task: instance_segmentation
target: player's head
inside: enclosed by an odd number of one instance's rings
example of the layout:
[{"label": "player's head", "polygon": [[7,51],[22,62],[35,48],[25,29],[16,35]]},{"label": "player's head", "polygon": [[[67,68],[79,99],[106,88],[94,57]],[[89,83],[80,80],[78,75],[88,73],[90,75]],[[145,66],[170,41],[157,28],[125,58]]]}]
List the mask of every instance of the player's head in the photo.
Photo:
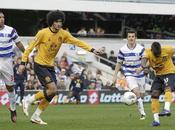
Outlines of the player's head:
[{"label": "player's head", "polygon": [[46,20],[47,18],[47,23],[49,27],[53,27],[52,26],[56,28],[57,29],[58,27],[58,29],[62,27],[62,23],[63,24],[65,20],[65,16],[64,12],[57,10],[53,10],[55,11],[50,11],[47,15]]},{"label": "player's head", "polygon": [[0,27],[1,29],[4,25],[5,20],[4,15],[2,11],[0,11]]},{"label": "player's head", "polygon": [[134,30],[127,30],[126,34],[127,32],[127,38],[130,33],[131,33],[135,35],[136,38],[137,36],[137,32]]},{"label": "player's head", "polygon": [[151,50],[152,52],[155,57],[159,57],[161,54],[161,46],[159,42],[153,42],[151,46]]},{"label": "player's head", "polygon": [[79,79],[80,77],[80,73],[75,73],[75,79]]},{"label": "player's head", "polygon": [[132,30],[128,30],[127,32],[127,36],[128,44],[135,44],[136,43],[137,33],[136,31]]}]

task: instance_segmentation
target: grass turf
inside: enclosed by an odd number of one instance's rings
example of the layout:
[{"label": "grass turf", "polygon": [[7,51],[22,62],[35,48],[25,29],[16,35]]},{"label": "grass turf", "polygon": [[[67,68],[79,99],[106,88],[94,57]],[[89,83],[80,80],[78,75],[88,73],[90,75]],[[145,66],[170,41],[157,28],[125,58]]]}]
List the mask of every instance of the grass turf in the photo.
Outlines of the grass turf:
[{"label": "grass turf", "polygon": [[[22,107],[17,107],[17,109],[18,119],[16,124],[10,122],[9,111],[7,110],[5,106],[1,106],[0,109],[0,130],[153,130],[158,129],[151,126],[152,118],[153,120],[150,108],[150,104],[148,103],[149,104],[145,104],[145,110],[147,114],[147,116],[146,120],[140,121],[139,118],[140,117],[137,110],[136,105],[131,106],[127,106],[123,104],[112,104],[90,105],[55,105],[49,106],[47,110],[42,114],[41,118],[49,124],[46,126],[44,126],[33,124],[30,121],[30,117],[25,117],[23,113],[22,112]],[[173,113],[171,117],[161,117],[160,122],[161,120],[161,126],[158,127],[159,130],[170,130],[174,129],[175,125],[174,120],[175,116]],[[30,115],[33,113],[36,106],[32,106],[30,110]],[[172,106],[172,112],[175,112],[174,103]]]}]

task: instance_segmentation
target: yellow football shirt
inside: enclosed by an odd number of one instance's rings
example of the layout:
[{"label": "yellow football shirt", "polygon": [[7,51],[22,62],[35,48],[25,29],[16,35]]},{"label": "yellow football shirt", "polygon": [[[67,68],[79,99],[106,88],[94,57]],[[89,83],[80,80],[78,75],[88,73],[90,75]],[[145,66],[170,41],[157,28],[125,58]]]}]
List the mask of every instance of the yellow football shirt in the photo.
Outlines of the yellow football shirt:
[{"label": "yellow football shirt", "polygon": [[37,48],[38,51],[35,57],[34,61],[39,64],[42,65],[50,66],[54,66],[54,60],[62,44],[65,43],[73,44],[84,49],[88,51],[91,51],[92,47],[85,42],[82,41],[74,37],[68,32],[62,29],[61,29],[56,33],[50,32],[52,31],[48,28],[43,28],[45,29],[40,30],[36,35],[34,40],[31,42],[30,43],[28,47],[24,53],[22,57],[22,62],[27,62],[28,57],[31,52],[34,48]]},{"label": "yellow football shirt", "polygon": [[151,49],[146,49],[144,53],[144,57],[146,57],[149,61],[150,67],[152,67],[155,71],[157,76],[158,75],[163,75],[168,74],[175,73],[175,67],[172,60],[173,52],[173,47],[169,46],[164,46],[160,47],[162,48],[160,57],[155,57],[151,51]]}]

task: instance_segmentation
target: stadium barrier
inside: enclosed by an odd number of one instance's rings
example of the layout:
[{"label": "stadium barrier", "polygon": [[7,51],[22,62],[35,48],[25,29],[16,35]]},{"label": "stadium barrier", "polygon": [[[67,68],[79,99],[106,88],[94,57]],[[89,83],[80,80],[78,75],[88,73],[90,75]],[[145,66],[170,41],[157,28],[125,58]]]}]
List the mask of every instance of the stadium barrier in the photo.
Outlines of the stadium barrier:
[{"label": "stadium barrier", "polygon": [[[83,91],[80,95],[80,103],[83,104],[93,104],[116,103],[120,103],[122,102],[122,98],[123,94],[125,91],[118,91],[116,92],[108,90],[96,91],[98,90],[89,90],[87,91]],[[67,97],[69,93],[69,91],[58,91],[57,97],[56,95],[51,102],[51,104],[62,104],[66,103],[65,100]],[[6,91],[0,91],[0,105],[9,105],[8,95]],[[31,96],[37,92],[39,91],[27,90],[26,89],[24,98],[27,98]],[[151,100],[151,96],[148,92],[144,98],[144,101],[145,103],[149,103]],[[20,97],[18,92],[16,95],[16,102],[19,103],[20,101]],[[159,97],[159,101],[162,102],[164,101],[164,95],[162,95]]]}]

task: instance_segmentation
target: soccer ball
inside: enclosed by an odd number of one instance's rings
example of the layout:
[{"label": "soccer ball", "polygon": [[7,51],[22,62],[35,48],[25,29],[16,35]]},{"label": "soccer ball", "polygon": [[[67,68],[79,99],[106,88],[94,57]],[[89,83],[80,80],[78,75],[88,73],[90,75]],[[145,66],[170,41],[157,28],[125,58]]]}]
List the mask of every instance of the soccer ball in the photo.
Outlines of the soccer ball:
[{"label": "soccer ball", "polygon": [[125,92],[123,96],[123,102],[127,105],[131,105],[135,103],[136,103],[137,99],[136,95],[132,92]]}]

